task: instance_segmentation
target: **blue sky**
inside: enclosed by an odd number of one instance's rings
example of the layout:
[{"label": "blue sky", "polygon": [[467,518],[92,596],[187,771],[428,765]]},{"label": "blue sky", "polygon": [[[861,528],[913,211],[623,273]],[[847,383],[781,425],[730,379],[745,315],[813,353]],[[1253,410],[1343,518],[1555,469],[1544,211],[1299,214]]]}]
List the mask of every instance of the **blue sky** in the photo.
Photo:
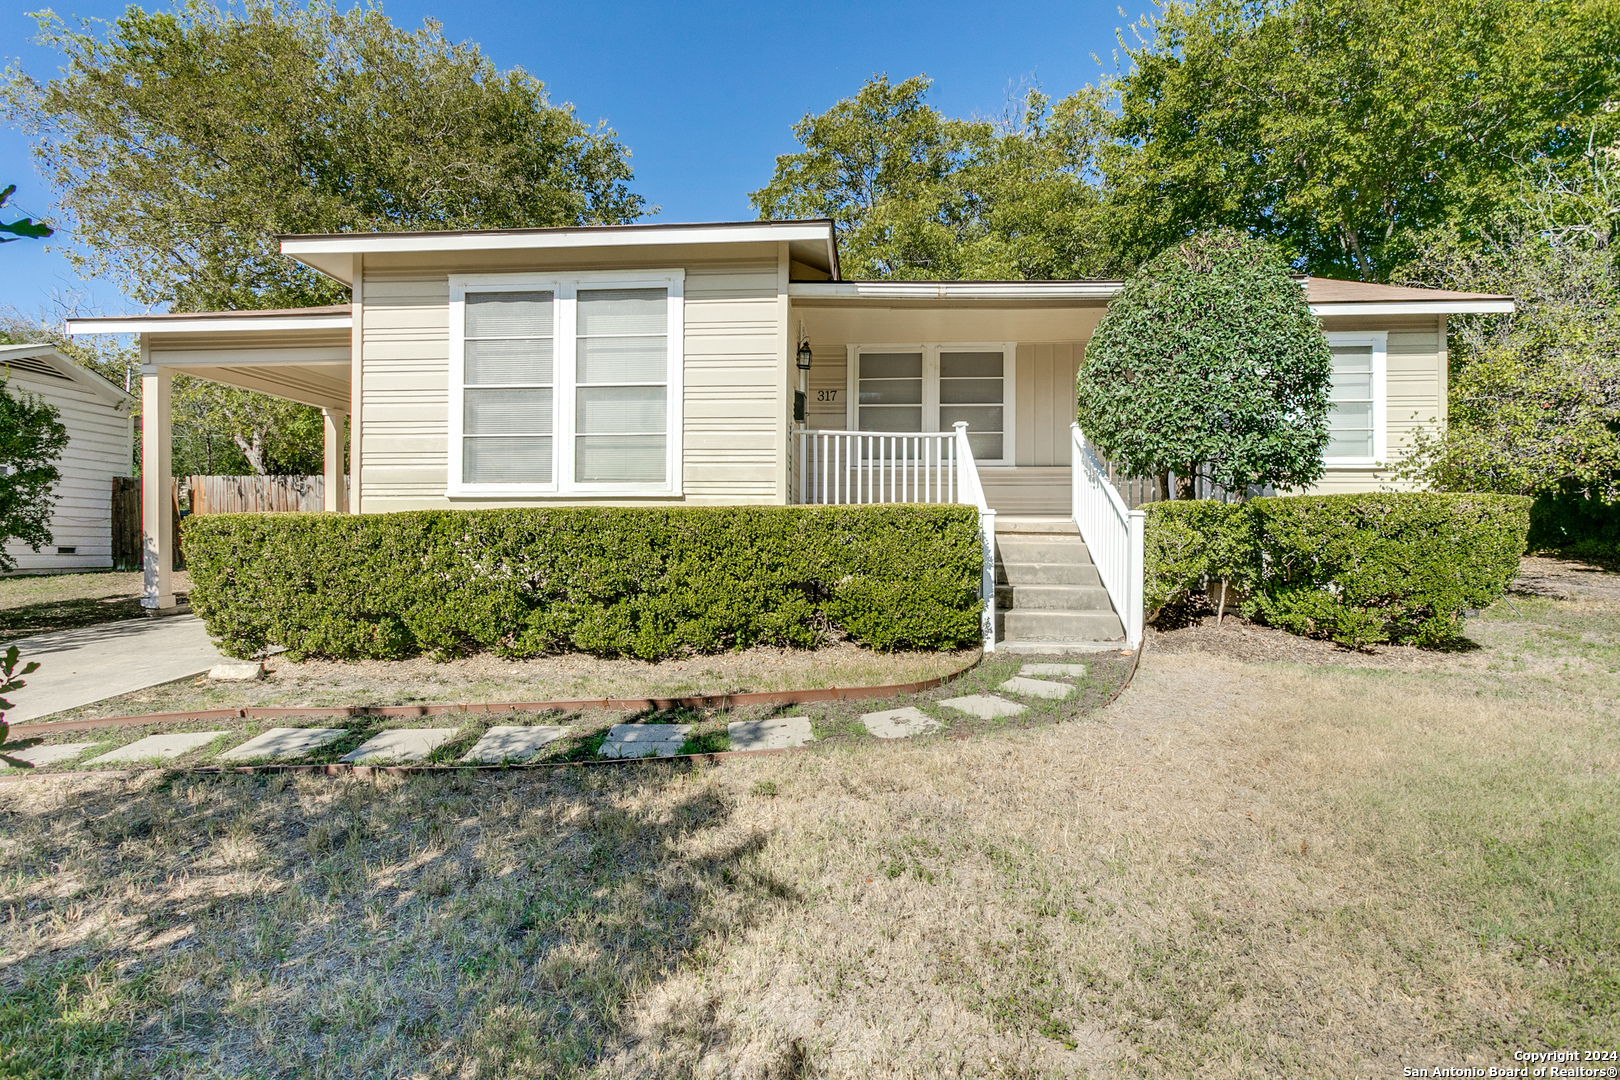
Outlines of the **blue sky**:
[{"label": "blue sky", "polygon": [[[936,81],[929,101],[950,115],[1000,115],[1022,87],[1034,84],[1058,98],[1114,69],[1117,29],[1127,27],[1150,5],[1136,0],[1122,10],[1114,0],[1056,3],[938,0],[927,3],[827,0],[812,3],[710,2],[688,3],[396,2],[383,5],[396,23],[414,28],[427,16],[441,20],[450,39],[476,41],[501,68],[522,67],[546,82],[554,102],[571,101],[585,121],[606,120],[632,152],[636,190],[662,208],[657,221],[735,220],[753,217],[746,193],[768,180],[775,155],[795,150],[790,126],[806,112],[821,112],[878,71],[897,79],[924,72]],[[33,314],[50,308],[52,295],[76,296],[85,312],[124,313],[135,309],[112,283],[80,280],[68,262],[36,241],[0,245],[0,306]],[[0,0],[0,55],[39,78],[55,72],[56,55],[33,45],[34,23],[26,13],[44,5]],[[17,183],[16,207],[37,217],[50,213],[50,194],[33,169],[25,136],[0,125],[1,183]],[[102,0],[56,0],[60,15],[112,19],[126,5]]]}]

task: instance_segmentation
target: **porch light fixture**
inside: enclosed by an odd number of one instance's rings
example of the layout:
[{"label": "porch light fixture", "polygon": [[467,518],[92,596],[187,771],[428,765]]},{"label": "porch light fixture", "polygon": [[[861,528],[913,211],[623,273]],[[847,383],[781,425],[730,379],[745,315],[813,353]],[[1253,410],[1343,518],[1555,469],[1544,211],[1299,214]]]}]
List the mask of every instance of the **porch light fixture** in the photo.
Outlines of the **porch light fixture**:
[{"label": "porch light fixture", "polygon": [[806,372],[810,370],[812,362],[812,350],[807,340],[802,340],[798,347],[796,354],[796,363],[799,370]]}]

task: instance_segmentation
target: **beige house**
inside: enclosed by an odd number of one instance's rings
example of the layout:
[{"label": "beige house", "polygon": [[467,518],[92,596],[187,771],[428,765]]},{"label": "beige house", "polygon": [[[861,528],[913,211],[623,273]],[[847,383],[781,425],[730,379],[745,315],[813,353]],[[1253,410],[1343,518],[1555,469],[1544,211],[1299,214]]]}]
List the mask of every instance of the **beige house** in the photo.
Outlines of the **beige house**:
[{"label": "beige house", "polygon": [[[964,501],[980,506],[987,534],[987,591],[999,582],[1000,621],[987,619],[986,640],[1043,645],[1132,638],[1129,509],[1120,506],[1123,550],[1114,554],[1080,506],[1119,503],[1110,486],[1087,480],[1085,439],[1073,429],[1075,377],[1092,332],[1119,281],[844,282],[830,221],[285,236],[283,252],[352,289],[352,305],[330,308],[73,320],[69,332],[140,335],[146,432],[169,431],[169,378],[177,372],[277,394],[327,411],[327,510],[357,512],[537,505],[704,505],[871,501]],[[1336,394],[1324,492],[1376,489],[1415,428],[1443,422],[1446,397],[1446,318],[1455,313],[1511,310],[1507,298],[1313,279],[1304,288],[1334,347]],[[167,502],[148,505],[148,606],[170,607]],[[168,474],[168,439],[146,439],[144,472]],[[346,415],[353,506],[338,505]]]}]

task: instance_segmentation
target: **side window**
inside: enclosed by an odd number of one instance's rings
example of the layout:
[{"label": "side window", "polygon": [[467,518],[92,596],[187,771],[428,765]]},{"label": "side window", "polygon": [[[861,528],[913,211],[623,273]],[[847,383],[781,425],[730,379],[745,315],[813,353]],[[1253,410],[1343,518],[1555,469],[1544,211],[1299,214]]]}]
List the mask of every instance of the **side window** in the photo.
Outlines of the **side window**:
[{"label": "side window", "polygon": [[1372,459],[1375,454],[1375,376],[1374,347],[1370,344],[1339,344],[1332,346],[1333,366],[1329,418],[1329,440],[1324,454],[1328,458]]}]

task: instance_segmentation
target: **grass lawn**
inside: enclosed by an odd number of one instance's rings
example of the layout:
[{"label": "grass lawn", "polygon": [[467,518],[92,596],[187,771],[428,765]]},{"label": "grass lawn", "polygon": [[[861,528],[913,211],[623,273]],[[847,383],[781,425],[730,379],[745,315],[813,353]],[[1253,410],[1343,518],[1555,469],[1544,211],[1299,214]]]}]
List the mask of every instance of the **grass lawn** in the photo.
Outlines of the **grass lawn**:
[{"label": "grass lawn", "polygon": [[[0,578],[0,643],[31,635],[143,616],[139,601],[143,588],[143,578],[140,572],[105,571],[73,574],[28,575]],[[181,595],[189,591],[189,582],[183,571],[174,574],[174,587]]]},{"label": "grass lawn", "polygon": [[1073,722],[962,728],[894,744],[858,737],[834,714],[817,721],[824,742],[808,752],[722,761],[361,779],[164,774],[30,780],[0,788],[0,1075],[324,1077],[1400,1076],[1403,1067],[1511,1065],[1515,1050],[1620,1049],[1620,596],[1615,576],[1538,562],[1523,592],[1467,624],[1477,650],[1267,653],[1268,634],[1241,625],[1163,634],[1151,643],[1133,683],[1111,707]]}]

